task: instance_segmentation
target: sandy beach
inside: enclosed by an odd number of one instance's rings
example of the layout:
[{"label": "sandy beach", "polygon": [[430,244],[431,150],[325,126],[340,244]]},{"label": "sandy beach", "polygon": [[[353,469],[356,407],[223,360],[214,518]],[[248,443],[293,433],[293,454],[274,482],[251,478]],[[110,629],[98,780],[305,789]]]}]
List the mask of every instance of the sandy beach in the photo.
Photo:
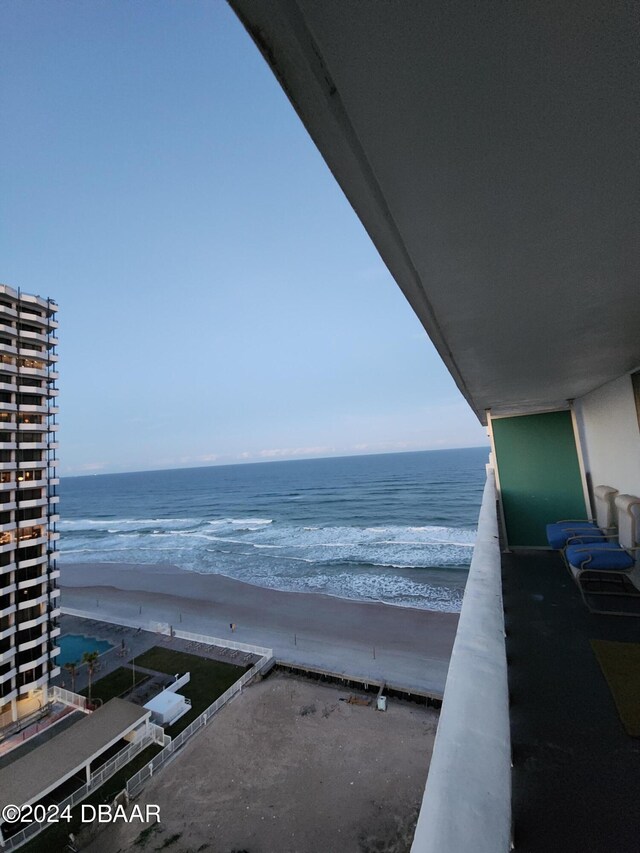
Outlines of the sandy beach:
[{"label": "sandy beach", "polygon": [[81,563],[61,566],[61,606],[86,612],[96,619],[124,618],[138,622],[145,628],[152,622],[164,622],[185,630],[271,647],[279,660],[316,667],[347,675],[368,678],[404,688],[442,695],[458,619],[457,614],[430,611],[336,598],[322,594],[286,592],[258,587],[218,575],[190,572],[168,564]]},{"label": "sandy beach", "polygon": [[170,766],[153,775],[136,803],[159,805],[161,821],[150,830],[140,823],[90,827],[94,839],[82,835],[80,847],[90,853],[139,850],[146,853],[167,848],[175,853],[249,851],[253,853],[309,853],[340,851],[366,853],[408,853],[424,788],[439,714],[433,709],[405,702],[391,701],[386,713],[347,703],[350,691],[273,674],[265,681],[251,686],[229,705],[179,753]]}]

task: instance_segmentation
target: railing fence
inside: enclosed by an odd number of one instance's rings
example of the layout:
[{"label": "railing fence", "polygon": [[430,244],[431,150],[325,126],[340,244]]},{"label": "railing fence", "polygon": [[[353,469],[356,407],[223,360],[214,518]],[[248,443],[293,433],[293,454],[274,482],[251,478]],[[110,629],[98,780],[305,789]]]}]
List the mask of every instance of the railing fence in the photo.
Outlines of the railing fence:
[{"label": "railing fence", "polygon": [[79,710],[86,712],[87,710],[87,699],[83,696],[61,687],[57,686],[53,686],[49,688],[49,695],[51,699],[76,708]]},{"label": "railing fence", "polygon": [[[142,623],[136,620],[117,619],[97,620],[95,614],[63,607],[63,613],[81,618],[112,623],[142,630],[148,630],[166,637],[176,637],[195,643],[222,648],[229,648],[254,655],[259,655],[261,659],[245,673],[174,739],[168,736],[162,727],[149,722],[145,735],[122,750],[92,775],[90,781],[77,789],[59,805],[60,811],[69,806],[74,807],[128,763],[145,748],[154,742],[163,746],[162,750],[146,765],[126,782],[126,794],[133,797],[148,778],[176,752],[253,678],[273,666],[275,662],[271,649],[214,637],[178,630],[167,624],[155,622]],[[0,831],[0,845],[4,851],[14,851],[48,827],[46,823],[35,822],[6,840],[2,840]],[[64,703],[86,711],[86,698],[65,689],[56,686],[51,688],[51,696]]]},{"label": "railing fence", "polygon": [[128,780],[126,787],[127,794],[132,798],[138,792],[143,784],[158,769],[201,728],[206,725],[212,716],[216,713],[236,695],[241,692],[243,686],[256,676],[272,666],[275,662],[272,654],[264,657],[249,670],[214,702],[197,718],[176,737],[144,767]]},{"label": "railing fence", "polygon": [[[91,776],[90,781],[77,789],[68,797],[59,804],[59,814],[68,807],[72,808],[81,802],[93,791],[98,788],[119,770],[128,763],[139,753],[153,742],[153,736],[145,735],[123,749]],[[29,840],[48,828],[50,824],[35,821],[24,829],[4,841],[1,848],[5,851],[12,851],[17,849]]]}]

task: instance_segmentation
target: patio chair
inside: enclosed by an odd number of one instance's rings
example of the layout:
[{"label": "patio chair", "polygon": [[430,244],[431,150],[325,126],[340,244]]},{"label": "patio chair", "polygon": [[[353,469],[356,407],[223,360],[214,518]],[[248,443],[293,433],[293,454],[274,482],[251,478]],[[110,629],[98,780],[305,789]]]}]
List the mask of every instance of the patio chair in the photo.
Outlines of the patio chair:
[{"label": "patio chair", "polygon": [[615,531],[616,523],[614,500],[619,491],[609,486],[601,485],[594,488],[594,502],[596,514],[596,519],[572,519],[560,521],[547,525],[546,532],[548,541],[552,549],[561,550],[565,548],[569,540],[579,541],[586,543],[599,541]]},{"label": "patio chair", "polygon": [[[569,541],[564,552],[565,560],[578,585],[585,604],[591,612],[626,615],[640,615],[640,566],[638,560],[640,549],[640,497],[623,494],[614,498],[618,516],[618,538],[606,537],[599,541],[586,542],[580,541]],[[603,599],[593,598],[597,596],[614,596],[636,599],[636,602],[619,603],[619,609],[615,609],[617,605]]]}]

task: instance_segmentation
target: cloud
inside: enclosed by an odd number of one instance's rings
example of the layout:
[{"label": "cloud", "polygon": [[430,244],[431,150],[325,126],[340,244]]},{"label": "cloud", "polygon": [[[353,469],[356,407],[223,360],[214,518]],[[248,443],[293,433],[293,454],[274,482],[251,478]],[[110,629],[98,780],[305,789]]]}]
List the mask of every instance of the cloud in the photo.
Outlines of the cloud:
[{"label": "cloud", "polygon": [[298,457],[305,456],[314,456],[331,454],[336,452],[336,448],[329,446],[313,446],[309,447],[286,448],[268,449],[264,449],[255,454],[259,457],[265,459]]},{"label": "cloud", "polygon": [[206,454],[194,457],[195,461],[202,462],[215,462],[220,458],[219,454],[210,453]]},{"label": "cloud", "polygon": [[371,443],[361,443],[354,445],[350,448],[353,451],[368,453],[398,451],[414,449],[422,449],[421,443],[412,443],[405,441],[382,441]]},{"label": "cloud", "polygon": [[89,462],[74,466],[64,466],[61,470],[61,474],[66,475],[79,475],[89,473],[96,473],[102,471],[108,467],[108,463],[104,462]]}]

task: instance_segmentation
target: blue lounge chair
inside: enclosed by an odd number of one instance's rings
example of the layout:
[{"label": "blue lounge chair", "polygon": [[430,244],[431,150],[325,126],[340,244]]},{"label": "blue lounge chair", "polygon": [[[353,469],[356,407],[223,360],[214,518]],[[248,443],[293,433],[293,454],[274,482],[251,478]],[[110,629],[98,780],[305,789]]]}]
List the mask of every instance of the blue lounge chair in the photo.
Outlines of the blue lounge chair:
[{"label": "blue lounge chair", "polygon": [[[568,566],[579,587],[584,601],[589,610],[596,613],[618,613],[622,615],[640,615],[640,567],[637,562],[640,549],[640,497],[622,494],[614,498],[618,516],[618,539],[609,538],[589,543],[579,541],[579,537],[568,542],[564,554]],[[603,595],[633,597],[639,601],[636,611],[627,607],[616,609],[604,604],[600,607],[594,605],[593,597]]]},{"label": "blue lounge chair", "polygon": [[594,488],[594,501],[596,513],[596,519],[566,520],[547,525],[546,530],[548,542],[554,550],[563,550],[569,541],[574,542],[589,543],[603,540],[615,531],[615,512],[614,499],[619,491],[609,486],[601,485]]}]

